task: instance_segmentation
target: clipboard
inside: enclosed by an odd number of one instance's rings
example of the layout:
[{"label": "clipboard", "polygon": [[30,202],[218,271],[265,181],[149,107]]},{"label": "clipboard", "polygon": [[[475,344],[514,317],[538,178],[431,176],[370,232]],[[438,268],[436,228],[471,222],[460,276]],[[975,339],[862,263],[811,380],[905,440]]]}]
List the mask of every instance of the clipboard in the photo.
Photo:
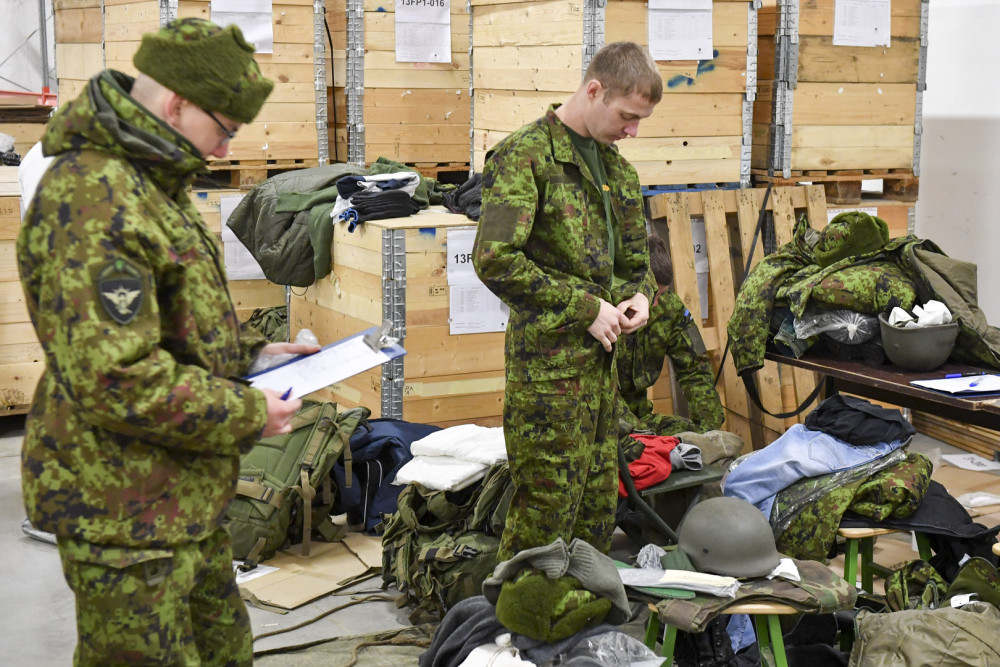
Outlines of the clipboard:
[{"label": "clipboard", "polygon": [[405,349],[397,343],[398,339],[388,336],[389,326],[385,323],[379,327],[374,327],[325,346],[316,353],[297,357],[277,366],[246,377],[251,386],[259,389],[266,388],[282,393],[289,392],[289,398],[299,398],[406,354]]},{"label": "clipboard", "polygon": [[976,396],[986,394],[995,394],[1000,393],[1000,375],[984,374],[945,378],[941,378],[926,380],[915,380],[910,382],[910,385],[958,396]]}]

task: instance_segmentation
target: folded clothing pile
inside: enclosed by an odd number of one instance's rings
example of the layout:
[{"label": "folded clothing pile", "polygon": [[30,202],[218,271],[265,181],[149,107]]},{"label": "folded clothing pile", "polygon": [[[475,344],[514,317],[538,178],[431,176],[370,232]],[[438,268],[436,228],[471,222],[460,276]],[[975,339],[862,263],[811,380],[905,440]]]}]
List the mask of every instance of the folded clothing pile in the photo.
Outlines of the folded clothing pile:
[{"label": "folded clothing pile", "polygon": [[413,458],[398,471],[394,483],[400,485],[417,482],[430,489],[443,490],[460,490],[480,480],[491,465],[508,460],[502,427],[484,427],[473,424],[464,424],[437,431],[413,442],[410,449]]}]

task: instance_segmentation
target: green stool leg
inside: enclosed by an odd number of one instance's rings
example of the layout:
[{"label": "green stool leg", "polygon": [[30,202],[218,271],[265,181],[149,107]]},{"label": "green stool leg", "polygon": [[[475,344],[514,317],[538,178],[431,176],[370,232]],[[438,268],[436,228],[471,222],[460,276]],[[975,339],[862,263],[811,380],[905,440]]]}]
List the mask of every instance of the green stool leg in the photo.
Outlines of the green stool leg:
[{"label": "green stool leg", "polygon": [[932,556],[932,552],[927,534],[919,532],[914,533],[918,548],[918,551],[921,559],[928,562]]},{"label": "green stool leg", "polygon": [[844,572],[844,578],[851,586],[857,586],[857,570],[858,548],[858,540],[853,538],[848,538],[846,542],[846,546]]},{"label": "green stool leg", "polygon": [[772,651],[775,659],[776,667],[788,667],[788,666],[780,623],[778,615],[770,614],[766,616],[770,635]]},{"label": "green stool leg", "polygon": [[873,557],[874,537],[861,538],[861,563],[860,567],[861,571],[862,589],[869,593],[873,593],[873,585],[874,575],[872,567],[873,561]]},{"label": "green stool leg", "polygon": [[655,651],[655,647],[659,632],[659,624],[658,613],[655,611],[651,611],[647,624],[644,641],[645,645],[650,649]]},{"label": "green stool leg", "polygon": [[766,616],[762,615],[751,615],[754,625],[761,662],[762,666],[766,664],[765,659],[765,653],[771,654],[771,639]]},{"label": "green stool leg", "polygon": [[[676,643],[677,628],[674,626],[666,625],[663,638],[661,655],[665,658],[660,667],[670,667],[673,663],[673,655]],[[660,625],[658,613],[651,611],[646,630],[645,637],[645,645],[650,649],[655,651],[655,645],[660,633]]]}]

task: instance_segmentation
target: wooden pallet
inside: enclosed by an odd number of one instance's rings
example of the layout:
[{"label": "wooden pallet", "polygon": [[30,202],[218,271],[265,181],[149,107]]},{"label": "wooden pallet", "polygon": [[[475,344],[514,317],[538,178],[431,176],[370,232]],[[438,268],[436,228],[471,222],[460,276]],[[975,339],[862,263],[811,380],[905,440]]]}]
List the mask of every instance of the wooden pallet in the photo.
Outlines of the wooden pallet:
[{"label": "wooden pallet", "polygon": [[[648,200],[652,222],[657,233],[668,240],[674,269],[674,288],[691,313],[703,313],[695,265],[695,252],[691,234],[692,218],[702,218],[705,224],[708,261],[710,269],[707,317],[699,323],[705,345],[717,371],[727,340],[726,326],[732,314],[747,258],[752,251],[752,267],[765,255],[759,238],[755,249],[751,246],[765,190],[761,189],[742,189],[658,194]],[[724,428],[739,435],[756,449],[774,440],[801,417],[782,420],[761,413],[749,400],[741,379],[737,376],[731,357],[727,355],[718,387],[727,415]],[[826,203],[822,186],[774,187],[766,207],[772,212],[777,243],[781,245],[791,240],[795,221],[804,214],[813,228],[822,229],[826,224]],[[806,398],[818,381],[814,373],[767,361],[756,377],[765,408],[775,413],[791,410]],[[671,380],[666,361],[664,372],[651,394],[657,408],[667,412]]]},{"label": "wooden pallet", "polygon": [[212,173],[211,179],[217,186],[244,189],[249,189],[271,177],[287,171],[318,166],[318,159],[277,159],[275,160],[213,160],[208,162],[207,167]]},{"label": "wooden pallet", "polygon": [[956,421],[924,412],[916,411],[912,413],[912,422],[917,431],[964,450],[992,459],[997,460],[1000,455],[1000,432]]},{"label": "wooden pallet", "polygon": [[821,183],[824,188],[827,202],[831,204],[846,205],[861,205],[863,200],[862,181],[882,180],[882,190],[876,196],[886,200],[908,202],[915,202],[918,196],[919,178],[914,175],[912,169],[895,168],[891,169],[810,170],[791,170],[789,177],[769,174],[767,170],[754,169],[750,172],[756,185],[771,183],[777,186],[795,185],[804,182]]}]

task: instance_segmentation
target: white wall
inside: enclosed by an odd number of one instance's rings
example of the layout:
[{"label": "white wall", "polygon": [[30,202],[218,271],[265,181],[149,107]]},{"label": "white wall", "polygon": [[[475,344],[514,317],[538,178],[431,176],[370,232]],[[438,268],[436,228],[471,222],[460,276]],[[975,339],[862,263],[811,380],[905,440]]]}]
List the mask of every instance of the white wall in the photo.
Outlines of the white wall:
[{"label": "white wall", "polygon": [[931,0],[929,7],[927,85],[924,95],[922,149],[920,164],[920,186],[915,232],[919,237],[934,240],[948,255],[977,263],[980,305],[992,325],[1000,325],[1000,30],[1000,0]]},{"label": "white wall", "polygon": [[40,92],[43,85],[42,51],[39,28],[40,19],[39,4],[45,3],[46,29],[50,46],[48,52],[49,85],[54,92],[56,88],[54,57],[53,16],[51,0],[0,0],[0,17],[4,24],[0,41],[0,90]]}]

